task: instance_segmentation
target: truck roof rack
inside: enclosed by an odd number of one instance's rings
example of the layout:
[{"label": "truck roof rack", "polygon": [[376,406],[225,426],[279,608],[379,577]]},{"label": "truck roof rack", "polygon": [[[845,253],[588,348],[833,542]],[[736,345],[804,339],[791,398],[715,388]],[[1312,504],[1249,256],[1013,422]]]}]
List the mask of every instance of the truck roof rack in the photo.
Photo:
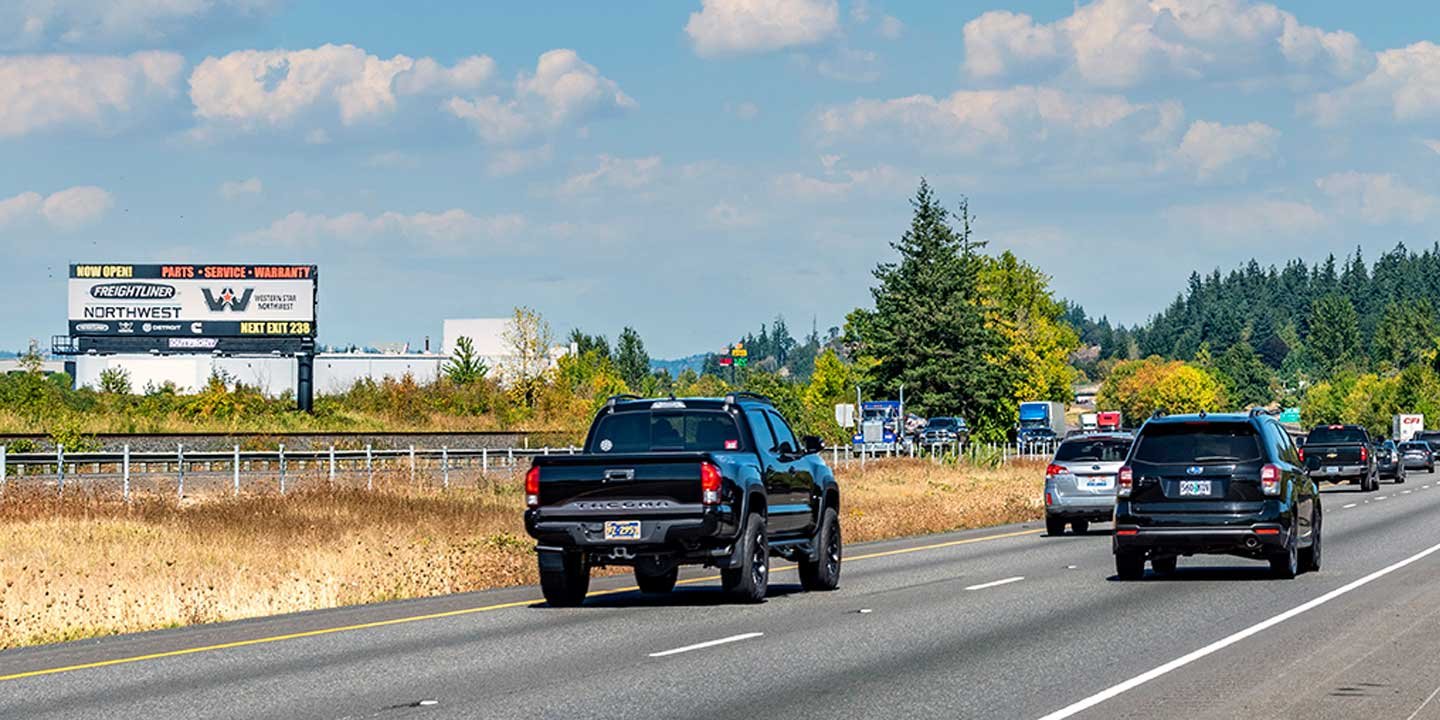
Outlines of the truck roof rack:
[{"label": "truck roof rack", "polygon": [[774,401],[770,398],[761,394],[747,391],[739,391],[730,393],[725,396],[725,404],[736,404],[738,400],[742,398],[754,400],[774,406]]}]

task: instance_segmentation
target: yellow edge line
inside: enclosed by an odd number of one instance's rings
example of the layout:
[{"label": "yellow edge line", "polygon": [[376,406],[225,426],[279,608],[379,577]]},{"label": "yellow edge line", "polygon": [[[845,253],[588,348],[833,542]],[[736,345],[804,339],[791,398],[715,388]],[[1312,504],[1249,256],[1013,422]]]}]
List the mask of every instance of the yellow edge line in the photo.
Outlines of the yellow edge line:
[{"label": "yellow edge line", "polygon": [[[0,682],[34,677],[187,655],[374,628],[467,615],[533,605],[544,600],[527,600],[435,613],[395,618],[379,621],[292,633],[100,661],[24,672],[0,676]],[[844,558],[848,562],[892,556],[1036,534],[1043,530],[1035,529],[867,554]],[[589,592],[586,597],[593,597],[631,592],[639,589],[637,585],[622,588]],[[714,581],[721,576],[710,576],[681,580],[676,584],[692,584]],[[791,566],[773,570],[777,572],[795,569]]]}]

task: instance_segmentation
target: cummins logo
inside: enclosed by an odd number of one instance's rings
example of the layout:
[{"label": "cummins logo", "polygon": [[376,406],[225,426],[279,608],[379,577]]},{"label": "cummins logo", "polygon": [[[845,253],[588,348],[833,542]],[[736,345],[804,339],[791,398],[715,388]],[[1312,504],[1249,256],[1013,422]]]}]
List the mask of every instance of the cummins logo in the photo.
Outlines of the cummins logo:
[{"label": "cummins logo", "polygon": [[220,312],[228,309],[237,312],[244,312],[248,306],[254,291],[253,288],[245,288],[241,294],[237,295],[232,288],[226,287],[217,294],[208,288],[202,289],[203,296],[211,312]]},{"label": "cummins logo", "polygon": [[173,299],[176,294],[176,288],[170,285],[151,283],[110,283],[92,286],[89,293],[93,298],[102,299],[133,299],[140,300]]}]

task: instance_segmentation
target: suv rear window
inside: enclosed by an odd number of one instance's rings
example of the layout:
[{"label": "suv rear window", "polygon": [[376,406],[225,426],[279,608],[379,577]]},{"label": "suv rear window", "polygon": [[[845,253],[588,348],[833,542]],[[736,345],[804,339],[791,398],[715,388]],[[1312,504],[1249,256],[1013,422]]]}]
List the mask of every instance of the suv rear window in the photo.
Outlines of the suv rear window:
[{"label": "suv rear window", "polygon": [[1102,462],[1119,462],[1124,460],[1132,444],[1131,440],[1105,439],[1078,439],[1064,441],[1056,451],[1054,462],[1075,462],[1079,461]]},{"label": "suv rear window", "polygon": [[1351,428],[1335,428],[1323,427],[1314,429],[1309,435],[1307,444],[1323,445],[1328,444],[1354,444],[1367,442],[1365,432],[1359,429]]},{"label": "suv rear window", "polygon": [[657,451],[730,451],[743,449],[738,428],[733,417],[722,411],[626,411],[603,416],[593,431],[587,451],[593,453],[641,453]]},{"label": "suv rear window", "polygon": [[1259,439],[1255,429],[1250,424],[1200,422],[1196,423],[1171,423],[1148,426],[1137,440],[1133,459],[1140,462],[1164,464],[1243,463],[1262,459]]},{"label": "suv rear window", "polygon": [[1398,448],[1403,451],[1420,450],[1430,450],[1428,443],[1420,442],[1404,442]]}]

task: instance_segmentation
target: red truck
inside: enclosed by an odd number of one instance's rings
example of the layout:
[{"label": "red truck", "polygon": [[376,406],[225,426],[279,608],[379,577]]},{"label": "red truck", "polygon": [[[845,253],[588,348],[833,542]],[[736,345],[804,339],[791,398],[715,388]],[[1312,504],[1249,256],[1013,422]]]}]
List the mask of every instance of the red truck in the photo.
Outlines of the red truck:
[{"label": "red truck", "polygon": [[1117,411],[1098,412],[1096,418],[1097,430],[1104,432],[1119,432],[1122,428],[1122,413]]}]

